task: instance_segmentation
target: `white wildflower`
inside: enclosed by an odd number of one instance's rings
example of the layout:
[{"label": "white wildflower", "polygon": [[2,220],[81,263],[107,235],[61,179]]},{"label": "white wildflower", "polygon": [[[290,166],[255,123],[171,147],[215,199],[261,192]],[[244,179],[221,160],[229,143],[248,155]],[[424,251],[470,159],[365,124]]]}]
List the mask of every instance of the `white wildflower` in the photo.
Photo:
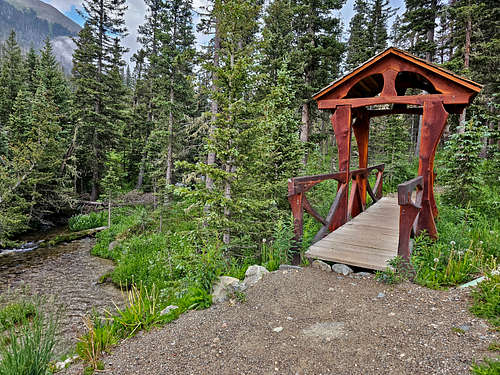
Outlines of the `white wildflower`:
[{"label": "white wildflower", "polygon": [[482,246],[483,242],[482,240],[478,242],[480,243],[478,244],[481,244]]},{"label": "white wildflower", "polygon": [[439,262],[439,259],[438,258],[434,258],[434,262],[437,263]]},{"label": "white wildflower", "polygon": [[450,240],[450,245],[454,246],[456,243],[456,242],[452,240],[451,242]]},{"label": "white wildflower", "polygon": [[264,237],[262,240],[263,243],[266,243],[266,239]]}]

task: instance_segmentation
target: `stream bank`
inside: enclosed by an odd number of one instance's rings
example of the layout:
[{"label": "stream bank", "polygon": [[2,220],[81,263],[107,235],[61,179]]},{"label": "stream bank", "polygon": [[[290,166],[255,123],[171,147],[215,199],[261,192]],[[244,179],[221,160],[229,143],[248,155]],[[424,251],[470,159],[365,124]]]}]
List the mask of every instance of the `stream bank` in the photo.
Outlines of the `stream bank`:
[{"label": "stream bank", "polygon": [[57,352],[61,354],[74,348],[78,335],[82,333],[84,328],[82,317],[95,309],[99,313],[103,314],[105,310],[114,310],[113,300],[118,303],[122,300],[121,291],[111,284],[98,284],[99,278],[114,268],[114,262],[89,255],[95,239],[85,238],[67,243],[63,243],[55,246],[26,251],[16,251],[0,255],[0,296],[9,298],[11,294],[21,296],[39,296],[43,298],[52,299],[62,308],[62,315],[60,320],[59,337],[57,348]]}]

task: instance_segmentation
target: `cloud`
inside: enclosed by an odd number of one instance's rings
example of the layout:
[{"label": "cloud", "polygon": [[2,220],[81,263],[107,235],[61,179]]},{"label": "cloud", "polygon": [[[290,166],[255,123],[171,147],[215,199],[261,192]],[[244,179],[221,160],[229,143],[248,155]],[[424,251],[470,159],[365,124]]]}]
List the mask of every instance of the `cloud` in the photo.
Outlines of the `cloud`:
[{"label": "cloud", "polygon": [[81,8],[82,0],[42,0],[47,3],[48,3],[53,6],[61,12],[64,13],[71,11],[72,7]]}]

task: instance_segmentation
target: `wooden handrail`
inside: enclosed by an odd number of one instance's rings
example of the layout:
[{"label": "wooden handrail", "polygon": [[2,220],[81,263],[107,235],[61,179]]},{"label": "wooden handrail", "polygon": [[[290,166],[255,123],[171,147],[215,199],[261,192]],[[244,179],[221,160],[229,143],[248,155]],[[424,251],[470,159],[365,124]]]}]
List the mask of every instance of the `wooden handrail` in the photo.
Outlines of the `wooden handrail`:
[{"label": "wooden handrail", "polygon": [[[363,168],[347,173],[343,171],[330,174],[326,174],[310,176],[295,177],[288,180],[288,197],[294,218],[294,226],[295,238],[298,243],[302,240],[303,230],[303,213],[305,211],[322,224],[322,228],[318,232],[313,239],[313,243],[318,241],[328,234],[347,222],[350,218],[355,216],[366,209],[366,195],[369,194],[374,202],[378,201],[382,196],[382,187],[384,164],[381,164],[367,168]],[[320,216],[307,199],[305,193],[318,183],[328,180],[336,180],[338,183],[337,193],[326,218]],[[377,180],[372,191],[368,178],[373,171],[377,170]],[[349,185],[352,181],[352,185],[349,193]]]},{"label": "wooden handrail", "polygon": [[[415,224],[422,208],[423,186],[424,181],[422,175],[399,185],[398,186],[398,203],[400,206],[399,231],[398,254],[399,255],[409,262],[411,253],[410,248],[410,237],[415,234]],[[412,193],[416,190],[415,201],[412,200]]]}]

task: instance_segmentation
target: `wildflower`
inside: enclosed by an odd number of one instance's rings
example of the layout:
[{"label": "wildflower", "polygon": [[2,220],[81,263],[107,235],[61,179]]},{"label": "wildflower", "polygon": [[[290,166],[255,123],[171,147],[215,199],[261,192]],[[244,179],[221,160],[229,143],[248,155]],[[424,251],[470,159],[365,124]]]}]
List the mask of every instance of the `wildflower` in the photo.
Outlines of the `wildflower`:
[{"label": "wildflower", "polygon": [[483,242],[482,240],[478,242],[480,243],[478,244],[481,244],[482,246]]},{"label": "wildflower", "polygon": [[439,259],[438,258],[434,258],[434,262],[437,263],[439,262]]},{"label": "wildflower", "polygon": [[263,243],[266,243],[266,239],[264,237],[262,240]]},{"label": "wildflower", "polygon": [[452,240],[451,242],[450,240],[450,245],[454,246],[456,243],[456,242]]}]

